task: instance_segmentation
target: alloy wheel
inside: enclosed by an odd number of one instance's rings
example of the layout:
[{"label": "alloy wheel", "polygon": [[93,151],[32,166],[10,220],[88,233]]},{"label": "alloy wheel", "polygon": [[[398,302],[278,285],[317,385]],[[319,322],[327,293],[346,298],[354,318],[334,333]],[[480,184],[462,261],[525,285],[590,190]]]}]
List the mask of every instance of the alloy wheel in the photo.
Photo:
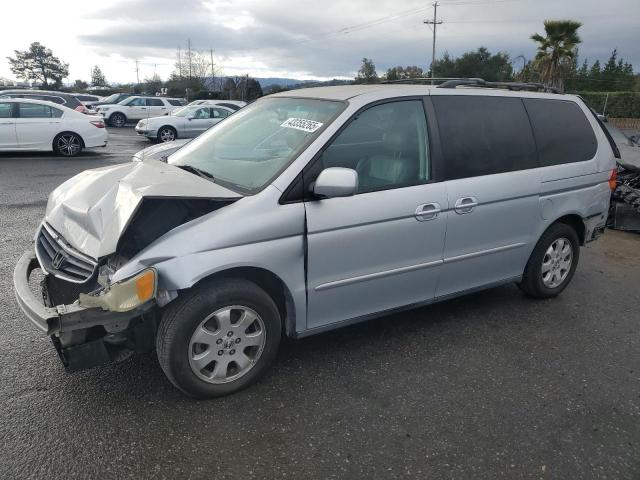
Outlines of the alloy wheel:
[{"label": "alloy wheel", "polygon": [[559,238],[552,242],[543,256],[541,272],[542,276],[542,281],[545,287],[552,289],[559,287],[566,279],[571,269],[573,258],[573,248],[571,242],[566,238]]},{"label": "alloy wheel", "polygon": [[245,306],[235,305],[219,309],[205,318],[195,330],[191,337],[189,348],[189,365],[196,376],[209,383],[219,384],[231,382],[245,375],[255,366],[263,352],[266,341],[266,330],[264,322],[255,311]]},{"label": "alloy wheel", "polygon": [[175,134],[173,130],[169,128],[165,128],[160,131],[160,140],[163,142],[167,142],[175,140]]},{"label": "alloy wheel", "polygon": [[80,138],[76,135],[72,134],[64,134],[59,136],[57,140],[57,149],[62,155],[67,156],[75,156],[80,152],[81,148],[81,142]]}]

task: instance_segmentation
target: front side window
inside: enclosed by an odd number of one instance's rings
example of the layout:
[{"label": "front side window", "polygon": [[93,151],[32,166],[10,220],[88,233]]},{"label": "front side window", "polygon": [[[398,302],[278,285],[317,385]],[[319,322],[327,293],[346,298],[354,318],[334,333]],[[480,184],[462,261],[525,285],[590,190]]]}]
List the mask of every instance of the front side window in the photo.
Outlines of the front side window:
[{"label": "front side window", "polygon": [[211,108],[213,118],[224,118],[228,116],[229,112],[223,109],[219,108]]},{"label": "front side window", "polygon": [[169,157],[169,163],[180,166],[197,168],[212,176],[215,182],[246,193],[253,193],[260,190],[284,170],[337,116],[346,106],[345,102],[285,97],[276,97],[259,100],[219,123]]},{"label": "front side window", "polygon": [[210,117],[210,110],[207,108],[198,108],[195,112],[194,117],[192,118],[199,119],[209,119]]},{"label": "front side window", "polygon": [[473,177],[502,173],[538,167],[536,147],[526,111],[520,98],[499,96],[444,95],[432,97],[437,118],[444,159],[443,171],[445,180]]},{"label": "front side window", "polygon": [[12,103],[0,103],[0,118],[11,118],[12,116]]},{"label": "front side window", "polygon": [[341,167],[353,169],[358,173],[359,193],[410,186],[425,183],[429,178],[429,162],[426,119],[422,100],[408,100],[391,102],[374,106],[358,114],[324,151],[318,160],[319,166],[314,165],[314,170],[319,173],[323,169],[333,167]]},{"label": "front side window", "polygon": [[46,105],[42,105],[33,103],[19,103],[19,118],[52,118],[53,116],[52,108]]},{"label": "front side window", "polygon": [[531,121],[539,153],[541,166],[548,166],[590,160],[595,155],[597,148],[597,141],[592,129],[585,115],[576,103],[562,100],[525,98],[524,102]]},{"label": "front side window", "polygon": [[147,106],[164,106],[164,104],[162,100],[160,99],[147,99]]}]

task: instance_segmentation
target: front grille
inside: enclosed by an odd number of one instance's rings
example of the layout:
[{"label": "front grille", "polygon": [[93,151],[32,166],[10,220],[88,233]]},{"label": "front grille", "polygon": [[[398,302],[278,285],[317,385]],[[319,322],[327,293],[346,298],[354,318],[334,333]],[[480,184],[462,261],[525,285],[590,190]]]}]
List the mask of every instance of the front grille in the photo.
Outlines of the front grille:
[{"label": "front grille", "polygon": [[45,223],[43,223],[36,242],[36,253],[41,266],[45,271],[59,278],[75,283],[83,283],[92,278],[96,270],[97,264],[94,260],[76,251],[58,234],[49,226]]}]

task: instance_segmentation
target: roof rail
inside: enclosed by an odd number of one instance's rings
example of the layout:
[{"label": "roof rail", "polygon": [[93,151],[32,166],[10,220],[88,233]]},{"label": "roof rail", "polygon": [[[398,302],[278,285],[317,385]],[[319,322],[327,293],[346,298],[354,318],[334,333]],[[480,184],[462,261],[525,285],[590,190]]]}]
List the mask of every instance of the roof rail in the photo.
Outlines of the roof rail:
[{"label": "roof rail", "polygon": [[392,84],[415,83],[420,84],[430,82],[438,82],[437,88],[455,88],[459,86],[470,86],[486,88],[505,88],[514,91],[526,90],[535,91],[540,91],[550,93],[562,93],[559,89],[545,85],[541,83],[531,83],[487,81],[481,78],[448,78],[438,77],[434,78],[426,77],[420,77],[418,78],[413,78],[394,80],[387,80],[380,83],[386,84]]},{"label": "roof rail", "polygon": [[470,78],[472,79],[453,77],[437,77],[433,78],[429,77],[418,77],[414,78],[409,78],[393,80],[384,80],[379,83],[386,84],[416,83],[437,82],[443,82],[459,80],[481,80],[483,79]]},{"label": "roof rail", "polygon": [[453,79],[440,84],[436,88],[455,88],[459,86],[472,86],[486,88],[505,88],[509,90],[518,91],[523,90],[540,91],[548,93],[562,93],[558,88],[548,86],[541,83],[500,82],[488,81],[478,78],[469,78],[467,79]]}]

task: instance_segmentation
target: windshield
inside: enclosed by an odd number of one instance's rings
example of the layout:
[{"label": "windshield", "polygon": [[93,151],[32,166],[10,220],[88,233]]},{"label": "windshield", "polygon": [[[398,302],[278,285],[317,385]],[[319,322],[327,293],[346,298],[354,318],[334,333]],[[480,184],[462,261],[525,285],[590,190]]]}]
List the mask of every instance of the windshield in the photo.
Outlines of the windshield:
[{"label": "windshield", "polygon": [[191,166],[210,174],[216,182],[251,193],[260,190],[289,165],[309,143],[315,139],[324,128],[329,125],[346,106],[345,102],[281,97],[259,100],[233,114],[175,153],[169,159],[169,163],[179,166]]},{"label": "windshield", "polygon": [[193,115],[200,107],[196,105],[191,105],[183,107],[174,110],[172,113],[173,116],[184,117],[188,117]]},{"label": "windshield", "polygon": [[102,100],[103,102],[108,103],[116,103],[117,99],[121,95],[116,93],[109,96]]}]

